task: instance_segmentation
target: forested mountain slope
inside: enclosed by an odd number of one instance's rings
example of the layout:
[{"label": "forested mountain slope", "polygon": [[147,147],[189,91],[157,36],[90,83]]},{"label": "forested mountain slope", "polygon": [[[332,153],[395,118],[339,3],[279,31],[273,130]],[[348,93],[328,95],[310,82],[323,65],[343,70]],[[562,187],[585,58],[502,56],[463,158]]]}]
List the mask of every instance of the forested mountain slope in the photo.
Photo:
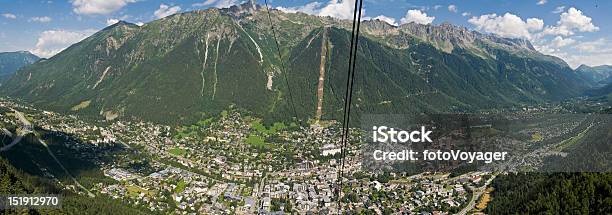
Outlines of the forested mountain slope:
[{"label": "forested mountain slope", "polygon": [[[343,105],[350,38],[350,21],[271,10],[271,16],[260,6],[245,3],[228,9],[210,9],[177,14],[139,26],[124,21],[108,27],[52,57],[21,70],[0,86],[1,93],[53,110],[107,118],[130,117],[167,123],[182,123],[195,121],[203,115],[214,114],[234,104],[268,120],[289,120],[296,116],[302,120],[316,118],[316,109],[321,108],[321,119],[339,119]],[[561,100],[581,93],[590,86],[562,60],[536,52],[528,41],[502,38],[483,34],[448,24],[434,26],[411,23],[396,27],[377,20],[363,22],[358,52],[353,109],[356,113],[400,113],[466,111]],[[280,55],[276,45],[275,36],[278,40]],[[274,33],[269,18],[274,26]]]}]

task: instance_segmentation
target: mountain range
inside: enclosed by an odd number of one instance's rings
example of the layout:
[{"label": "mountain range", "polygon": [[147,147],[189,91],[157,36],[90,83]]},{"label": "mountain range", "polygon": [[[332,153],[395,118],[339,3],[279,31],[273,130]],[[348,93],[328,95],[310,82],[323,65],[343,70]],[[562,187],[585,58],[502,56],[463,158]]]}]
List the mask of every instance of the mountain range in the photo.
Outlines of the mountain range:
[{"label": "mountain range", "polygon": [[[166,123],[190,123],[208,115],[215,114],[234,104],[270,121],[297,119],[338,119],[342,115],[351,32],[351,21],[269,9],[250,2],[224,9],[211,8],[172,15],[140,26],[125,22],[118,22],[67,48],[51,58],[40,61],[17,72],[0,86],[1,93],[53,110],[102,117],[110,120],[118,118],[134,118]],[[413,23],[393,26],[377,19],[362,22],[358,48],[353,104],[355,113],[393,113],[462,112],[556,101],[580,95],[595,84],[588,77],[573,70],[561,59],[540,53],[526,40],[505,38],[473,31],[446,23],[439,25],[424,25]]]},{"label": "mountain range", "polygon": [[39,60],[39,57],[27,51],[20,51],[16,52],[0,52],[0,79],[5,78],[11,75],[23,67],[31,64]]},{"label": "mountain range", "polygon": [[608,65],[604,65],[592,67],[585,65],[580,65],[576,70],[577,72],[583,76],[585,80],[589,81],[592,85],[599,86],[603,86],[609,83],[612,83],[612,66]]}]

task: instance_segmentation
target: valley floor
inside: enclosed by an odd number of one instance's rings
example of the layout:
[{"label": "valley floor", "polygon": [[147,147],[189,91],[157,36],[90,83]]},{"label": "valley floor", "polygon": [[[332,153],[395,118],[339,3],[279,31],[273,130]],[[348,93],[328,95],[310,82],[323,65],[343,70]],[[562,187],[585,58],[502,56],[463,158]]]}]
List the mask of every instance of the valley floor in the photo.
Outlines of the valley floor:
[{"label": "valley floor", "polygon": [[[106,198],[117,200],[145,213],[255,214],[280,212],[305,214],[309,212],[334,214],[340,211],[362,214],[419,213],[466,214],[482,211],[501,211],[488,208],[486,198],[494,197],[492,202],[499,206],[495,190],[489,190],[501,173],[504,177],[508,173],[472,171],[449,174],[430,172],[414,174],[377,173],[366,171],[361,167],[359,131],[350,137],[342,177],[338,177],[340,168],[338,151],[340,126],[333,122],[309,126],[279,123],[267,126],[258,119],[241,110],[229,109],[217,117],[202,120],[194,125],[174,127],[146,122],[122,121],[94,121],[81,119],[77,116],[40,110],[8,100],[0,100],[0,121],[3,129],[2,158],[25,174],[46,181],[85,199]],[[583,125],[584,119],[574,119],[578,123],[555,124],[537,123],[523,131],[532,134],[534,144],[559,137],[567,137],[525,155],[527,164],[523,163],[520,168],[527,166],[535,168],[542,166],[546,156],[556,155],[578,143],[582,133],[591,128]],[[518,115],[529,118],[558,107],[533,107]],[[339,180],[343,180],[340,199],[338,199]],[[507,165],[508,169],[518,169],[518,166]],[[24,140],[12,143],[20,137]]]}]

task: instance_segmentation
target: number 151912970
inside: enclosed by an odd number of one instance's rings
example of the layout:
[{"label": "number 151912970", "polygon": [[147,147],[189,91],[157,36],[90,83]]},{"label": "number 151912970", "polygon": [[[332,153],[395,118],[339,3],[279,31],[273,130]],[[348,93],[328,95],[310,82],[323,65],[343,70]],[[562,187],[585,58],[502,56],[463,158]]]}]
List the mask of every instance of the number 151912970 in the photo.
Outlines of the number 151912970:
[{"label": "number 151912970", "polygon": [[15,195],[13,196],[9,195],[5,195],[0,202],[0,208],[53,208],[61,206],[61,201],[59,196],[50,195],[48,196],[23,195]]}]

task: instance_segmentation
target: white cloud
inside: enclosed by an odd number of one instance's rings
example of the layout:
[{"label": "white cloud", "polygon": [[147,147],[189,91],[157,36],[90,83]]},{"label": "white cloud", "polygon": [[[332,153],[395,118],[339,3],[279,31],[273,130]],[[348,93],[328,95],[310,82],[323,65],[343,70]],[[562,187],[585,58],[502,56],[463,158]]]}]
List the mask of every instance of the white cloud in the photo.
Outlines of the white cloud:
[{"label": "white cloud", "polygon": [[470,16],[472,14],[468,12],[463,12],[461,15],[465,17],[468,16]]},{"label": "white cloud", "polygon": [[468,20],[468,22],[476,26],[477,30],[496,34],[503,37],[516,38],[525,38],[529,39],[532,38],[532,33],[538,31],[542,29],[544,24],[543,20],[535,18],[530,18],[524,21],[519,17],[511,13],[507,13],[502,16],[499,16],[495,14],[486,14],[479,17],[473,17]]},{"label": "white cloud", "polygon": [[320,16],[329,16],[338,18],[343,19],[353,19],[354,6],[355,0],[330,0],[326,6],[322,8],[321,9],[319,13]]},{"label": "white cloud", "polygon": [[558,58],[559,57],[563,58],[570,66],[570,67],[575,68],[574,69],[583,64],[589,65],[589,66],[612,65],[612,61],[609,59],[612,59],[612,53],[604,53],[602,54],[593,54],[577,55],[573,55],[569,54],[567,55],[559,54]]},{"label": "white cloud", "polygon": [[551,42],[551,45],[556,48],[559,48],[567,46],[575,43],[576,42],[575,40],[570,38],[564,39],[564,38],[560,36],[556,36]]},{"label": "white cloud", "polygon": [[443,6],[441,5],[436,5],[433,7],[435,11],[436,10],[437,10]]},{"label": "white cloud", "polygon": [[379,16],[372,18],[375,19],[386,22],[387,23],[394,26],[398,26],[398,23],[397,23],[395,18],[389,17],[383,15],[379,15]]},{"label": "white cloud", "polygon": [[218,0],[215,6],[215,7],[220,8],[228,8],[234,5],[236,5],[240,3],[238,0]]},{"label": "white cloud", "polygon": [[555,56],[562,59],[570,65],[570,67],[575,68],[581,64],[586,64],[592,66],[607,64],[612,64],[612,47],[607,39],[601,39],[590,41],[579,41],[584,37],[575,34],[581,33],[598,31],[600,28],[594,25],[591,18],[583,14],[580,10],[573,8],[569,8],[566,12],[562,12],[565,7],[560,5],[554,12],[561,11],[560,17],[556,25],[544,27],[544,22],[542,19],[534,18],[523,19],[513,14],[509,13],[499,16],[495,14],[487,14],[470,18],[468,22],[475,26],[475,29],[484,32],[496,34],[503,37],[516,38],[524,38],[530,40],[536,50],[542,53]]},{"label": "white cloud", "polygon": [[142,26],[145,24],[142,22],[136,22],[135,24],[138,26]]},{"label": "white cloud", "polygon": [[606,40],[602,38],[593,41],[583,42],[576,45],[575,48],[579,51],[583,52],[596,53],[608,52],[612,52],[612,49],[608,48],[604,48],[608,44]]},{"label": "white cloud", "polygon": [[322,4],[318,2],[312,2],[302,6],[292,7],[284,8],[286,7],[277,7],[276,9],[280,10],[284,12],[291,13],[302,12],[308,14],[314,15],[318,15],[319,11],[319,8],[321,8]]},{"label": "white cloud", "polygon": [[159,9],[154,12],[154,15],[158,18],[163,18],[167,16],[172,15],[180,11],[182,9],[178,6],[171,6],[173,7],[164,4],[160,4]]},{"label": "white cloud", "polygon": [[448,5],[448,11],[455,13],[456,13],[458,12],[457,7],[456,5],[450,4],[452,5]]},{"label": "white cloud", "polygon": [[196,3],[192,4],[193,7],[197,7],[212,6],[218,8],[228,8],[234,5],[236,5],[240,3],[238,0],[205,0],[204,2]]},{"label": "white cloud", "polygon": [[548,55],[552,55],[559,56],[555,53],[557,52],[560,50],[558,49],[553,47],[549,44],[546,44],[543,43],[539,44],[533,44],[534,48],[539,52]]},{"label": "white cloud", "polygon": [[211,5],[217,1],[218,0],[207,0],[206,1],[199,3],[195,3],[191,5],[194,7],[201,7]]},{"label": "white cloud", "polygon": [[432,23],[435,18],[436,17],[430,17],[425,13],[419,10],[408,10],[405,16],[400,20],[401,24],[409,23],[413,22],[419,24],[428,24]]},{"label": "white cloud", "polygon": [[96,31],[92,29],[79,31],[59,30],[48,30],[41,33],[38,38],[36,45],[34,49],[30,51],[38,56],[47,58],[52,56],[63,50],[69,46],[80,41],[96,32]]},{"label": "white cloud", "polygon": [[603,38],[591,41],[582,42],[569,38],[562,38],[561,36],[557,36],[549,42],[547,41],[535,41],[540,44],[533,45],[539,52],[550,55],[556,56],[562,59],[570,65],[570,67],[575,68],[582,64],[585,64],[590,66],[605,65],[612,65],[612,45],[610,45],[609,41]]},{"label": "white cloud", "polygon": [[543,5],[547,3],[547,0],[539,0],[537,3],[537,5]]},{"label": "white cloud", "polygon": [[108,26],[112,25],[120,21],[125,20],[123,21],[130,19],[131,16],[129,15],[125,15],[118,17],[114,18],[110,18],[106,20],[107,27]]},{"label": "white cloud", "polygon": [[32,17],[28,20],[31,22],[36,22],[45,23],[53,21],[51,20],[53,19],[47,16],[43,16],[41,17]]},{"label": "white cloud", "polygon": [[526,24],[527,22],[527,28],[530,32],[533,31],[538,31],[543,29],[544,24],[543,20],[536,18],[528,18]]},{"label": "white cloud", "polygon": [[584,15],[581,11],[573,7],[564,12],[560,16],[560,20],[558,21],[556,26],[547,26],[543,33],[546,35],[561,35],[565,36],[574,35],[576,31],[581,32],[594,32],[599,30],[599,27],[595,26],[592,22],[592,18]]},{"label": "white cloud", "polygon": [[561,13],[565,10],[565,6],[559,6],[555,8],[556,9],[551,12],[553,13]]},{"label": "white cloud", "polygon": [[[298,12],[302,12],[308,14],[320,16],[328,16],[337,18],[342,19],[353,19],[353,15],[355,0],[330,0],[325,4],[317,2],[313,2],[302,6],[292,7],[284,8],[286,7],[276,7],[281,11],[293,13]],[[362,10],[362,16],[365,14]]]},{"label": "white cloud", "polygon": [[135,0],[72,0],[73,11],[78,14],[91,15],[101,14],[103,15],[112,13],[124,7],[129,3],[137,2]]},{"label": "white cloud", "polygon": [[8,19],[16,19],[17,17],[17,16],[11,13],[5,13],[1,14],[2,16]]},{"label": "white cloud", "polygon": [[563,59],[573,68],[575,68],[582,64],[585,64],[590,66],[607,65],[612,65],[612,46],[608,40],[603,38],[600,38],[592,41],[580,42],[576,42],[572,47],[567,47],[565,51],[558,50],[558,51],[552,54],[559,57]]},{"label": "white cloud", "polygon": [[115,19],[111,18],[112,19],[107,19],[106,22],[107,26],[109,26],[117,23],[121,20],[118,19]]}]

